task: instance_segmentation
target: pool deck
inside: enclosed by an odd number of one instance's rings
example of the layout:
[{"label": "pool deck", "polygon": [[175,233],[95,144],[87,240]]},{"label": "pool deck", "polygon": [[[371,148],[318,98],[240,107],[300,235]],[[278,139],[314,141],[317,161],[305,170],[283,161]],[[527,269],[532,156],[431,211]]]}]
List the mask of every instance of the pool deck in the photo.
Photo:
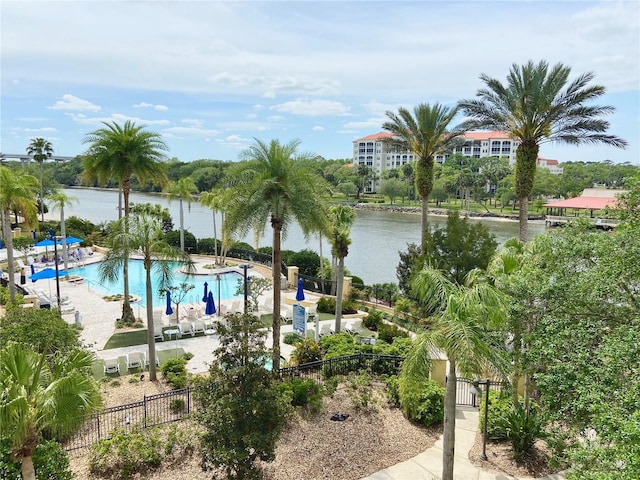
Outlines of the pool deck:
[{"label": "pool deck", "polygon": [[[102,298],[103,294],[95,290],[87,283],[76,283],[60,281],[60,297],[67,298],[73,309],[64,310],[62,316],[69,324],[74,324],[76,311],[79,312],[82,329],[80,337],[84,344],[101,359],[117,358],[133,351],[142,351],[147,353],[147,345],[141,345],[105,350],[104,346],[113,334],[123,331],[115,328],[116,320],[120,318],[122,310],[122,301],[107,301]],[[206,372],[213,359],[213,350],[220,345],[217,335],[205,335],[160,341],[156,341],[156,350],[166,350],[180,347],[195,356],[186,365],[191,374]],[[154,307],[154,319],[161,322],[165,326],[175,325],[175,314],[169,319],[164,313],[164,308]],[[197,273],[210,275],[217,272],[203,266],[212,260],[206,257],[194,257]],[[146,307],[133,302],[132,307],[135,316],[141,319],[146,329]],[[293,350],[293,346],[281,342],[281,355],[288,360]],[[282,290],[282,304],[291,303],[295,290]],[[237,300],[221,300],[222,305],[228,310],[239,305]],[[86,259],[85,264],[99,262],[103,256],[97,252]],[[186,311],[191,307],[202,309],[204,303],[195,304],[180,304],[180,310]],[[281,324],[281,339],[292,330],[292,324]],[[268,302],[273,296],[272,288],[259,298]],[[267,338],[267,346],[272,346],[272,334],[270,328]],[[243,271],[238,267],[225,267],[225,271]],[[255,268],[253,275],[265,273]],[[328,323],[332,324],[334,320],[324,320],[321,324]],[[310,294],[311,299],[318,299]]]}]

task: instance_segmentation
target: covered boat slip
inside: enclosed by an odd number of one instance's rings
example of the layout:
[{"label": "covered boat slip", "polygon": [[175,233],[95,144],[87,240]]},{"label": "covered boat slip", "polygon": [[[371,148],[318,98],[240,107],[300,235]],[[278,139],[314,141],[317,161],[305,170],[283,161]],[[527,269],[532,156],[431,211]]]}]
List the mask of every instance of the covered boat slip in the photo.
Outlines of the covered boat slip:
[{"label": "covered boat slip", "polygon": [[609,229],[613,228],[618,224],[618,220],[604,217],[609,211],[616,208],[617,200],[617,196],[627,191],[624,190],[595,189],[585,189],[581,196],[548,203],[544,205],[547,210],[545,220],[548,226],[561,225],[580,218],[587,219],[593,224],[602,228]]}]

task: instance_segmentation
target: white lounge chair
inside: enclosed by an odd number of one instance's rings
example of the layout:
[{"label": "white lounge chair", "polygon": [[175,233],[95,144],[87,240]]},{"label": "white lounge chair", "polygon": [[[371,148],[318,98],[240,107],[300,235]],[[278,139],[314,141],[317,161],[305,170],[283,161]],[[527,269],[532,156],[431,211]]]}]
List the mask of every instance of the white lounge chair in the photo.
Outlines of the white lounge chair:
[{"label": "white lounge chair", "polygon": [[120,373],[119,359],[115,358],[116,359],[113,358],[109,359],[105,359],[104,362],[104,372],[105,374],[110,373]]},{"label": "white lounge chair", "polygon": [[202,320],[197,320],[193,322],[193,333],[194,335],[198,333],[205,333],[205,322]]},{"label": "white lounge chair", "polygon": [[135,352],[130,352],[127,356],[127,369],[138,368],[144,368],[145,363],[146,365],[145,354],[142,352],[137,351]]},{"label": "white lounge chair", "polygon": [[327,323],[326,323],[321,326],[319,334],[320,337],[326,336],[331,334],[331,326]]},{"label": "white lounge chair", "polygon": [[196,335],[195,334],[192,322],[188,321],[181,321],[178,327],[180,331],[180,336],[183,336],[189,334],[192,336]]},{"label": "white lounge chair", "polygon": [[355,320],[348,321],[346,322],[345,331],[353,335],[359,334],[362,333],[362,319],[353,319]]},{"label": "white lounge chair", "polygon": [[163,326],[162,324],[154,323],[154,338],[157,340],[162,341],[164,340],[163,331]]},{"label": "white lounge chair", "polygon": [[[346,321],[341,321],[340,324],[340,332],[342,332],[346,330]],[[335,322],[332,322],[330,326],[330,332],[331,334],[335,334]]]}]

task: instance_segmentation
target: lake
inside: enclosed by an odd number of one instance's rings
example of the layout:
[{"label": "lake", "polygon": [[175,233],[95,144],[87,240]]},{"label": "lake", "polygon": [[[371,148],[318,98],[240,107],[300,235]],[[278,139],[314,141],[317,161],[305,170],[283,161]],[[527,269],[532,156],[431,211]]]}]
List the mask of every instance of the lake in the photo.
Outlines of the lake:
[{"label": "lake", "polygon": [[[407,244],[420,242],[420,214],[377,211],[358,210],[356,219],[351,231],[352,242],[349,248],[349,253],[345,260],[345,266],[351,273],[362,278],[366,284],[393,282],[397,283],[396,270],[399,260],[399,251],[406,251]],[[97,224],[117,220],[117,190],[63,189],[65,194],[76,198],[76,202],[71,206],[65,208],[65,217],[75,216],[88,219]],[[186,203],[184,207],[185,228],[197,238],[213,237],[212,211],[195,201],[188,210]],[[298,251],[306,248],[319,252],[319,240],[317,236],[305,238],[298,225],[292,225],[281,243],[283,249]],[[484,222],[499,243],[518,236],[518,221],[507,221],[500,219],[483,219],[471,219],[471,222]],[[131,193],[129,202],[138,203],[156,203],[168,208],[173,219],[175,229],[179,229],[179,201],[169,202],[165,196],[156,194]],[[545,224],[530,223],[528,228],[529,238],[545,232]],[[271,246],[272,228],[268,227],[259,242],[258,247]],[[446,217],[429,215],[430,225],[440,228],[446,226]],[[324,239],[322,246],[323,257],[330,259],[331,252],[329,243]],[[250,235],[240,239],[256,247],[254,238]],[[55,217],[57,212],[49,212],[48,217]],[[217,214],[217,225],[220,229],[220,215]]]}]

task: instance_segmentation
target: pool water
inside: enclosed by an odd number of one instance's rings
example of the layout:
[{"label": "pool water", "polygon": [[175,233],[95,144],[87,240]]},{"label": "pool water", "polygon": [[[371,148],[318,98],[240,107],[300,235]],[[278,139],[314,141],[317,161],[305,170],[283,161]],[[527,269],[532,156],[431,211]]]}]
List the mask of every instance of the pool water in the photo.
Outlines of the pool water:
[{"label": "pool water", "polygon": [[[218,299],[218,282],[215,275],[187,275],[179,272],[177,263],[171,285],[178,286],[182,283],[195,285],[194,289],[190,290],[182,301],[180,306],[190,303],[203,303],[204,283],[207,282],[209,290],[213,292],[214,299],[217,307]],[[92,264],[81,267],[69,268],[69,274],[84,276],[84,283],[92,289],[106,295],[123,294],[123,286],[122,273],[116,282],[112,283],[100,279],[99,264]],[[146,307],[146,274],[142,260],[130,260],[128,267],[129,286],[130,294],[140,297],[140,307]],[[234,272],[220,274],[220,299],[241,298],[235,292],[238,286],[238,281],[243,279],[243,275]],[[160,297],[159,292],[160,276],[152,272],[153,307],[166,307],[166,298]]]}]

